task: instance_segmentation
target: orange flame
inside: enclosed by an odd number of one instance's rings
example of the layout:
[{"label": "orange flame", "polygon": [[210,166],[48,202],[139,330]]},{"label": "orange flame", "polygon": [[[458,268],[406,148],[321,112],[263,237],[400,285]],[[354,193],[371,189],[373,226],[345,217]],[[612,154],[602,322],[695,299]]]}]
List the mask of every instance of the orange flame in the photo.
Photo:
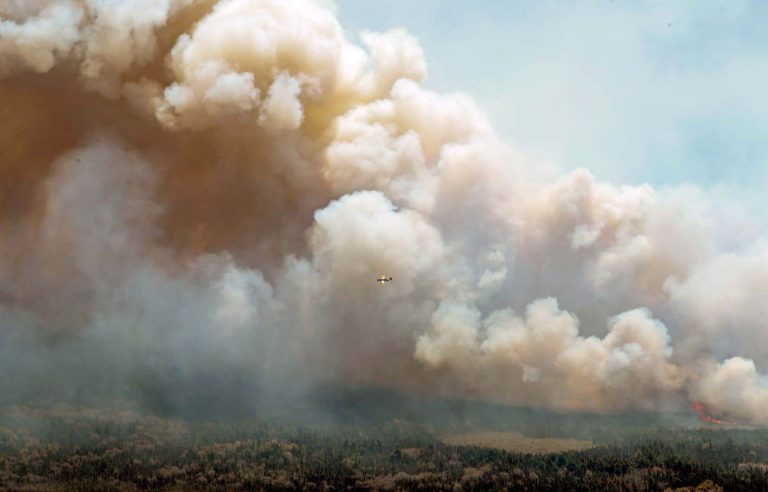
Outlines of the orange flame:
[{"label": "orange flame", "polygon": [[691,402],[691,407],[701,420],[705,422],[720,425],[726,425],[731,423],[720,419],[719,419],[707,414],[703,403],[696,401]]}]

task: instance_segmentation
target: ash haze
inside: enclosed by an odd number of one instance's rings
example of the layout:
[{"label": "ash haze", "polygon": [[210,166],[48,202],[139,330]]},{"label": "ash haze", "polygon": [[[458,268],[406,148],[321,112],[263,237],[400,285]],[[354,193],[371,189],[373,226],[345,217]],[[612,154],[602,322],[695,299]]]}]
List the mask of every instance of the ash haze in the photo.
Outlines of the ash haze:
[{"label": "ash haze", "polygon": [[[700,401],[711,415],[761,425],[768,424],[768,345],[764,344],[768,306],[768,244],[759,221],[730,213],[731,206],[691,184],[660,192],[648,185],[620,186],[604,182],[584,168],[563,173],[502,140],[469,94],[432,92],[424,87],[429,66],[415,33],[399,29],[361,34],[359,45],[348,38],[333,9],[324,2],[269,0],[135,0],[116,3],[91,0],[1,1],[0,7],[0,397],[4,403],[56,399],[94,404],[117,398],[180,409],[196,397],[258,408],[271,398],[300,399],[319,384],[368,385],[421,395],[462,398],[567,411],[674,410]],[[395,279],[382,288],[374,279],[383,273]]]}]

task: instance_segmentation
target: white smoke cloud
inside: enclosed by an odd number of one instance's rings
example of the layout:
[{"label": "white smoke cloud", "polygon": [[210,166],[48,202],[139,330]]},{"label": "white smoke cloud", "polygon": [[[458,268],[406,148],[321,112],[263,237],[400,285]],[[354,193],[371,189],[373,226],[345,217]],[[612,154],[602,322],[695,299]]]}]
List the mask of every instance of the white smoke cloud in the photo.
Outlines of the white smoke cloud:
[{"label": "white smoke cloud", "polygon": [[[298,388],[321,381],[353,382],[569,410],[654,409],[682,399],[700,399],[711,412],[762,423],[768,422],[761,369],[768,359],[759,342],[765,313],[760,302],[768,265],[756,231],[740,246],[721,236],[731,228],[690,198],[691,192],[603,184],[584,169],[559,177],[500,141],[485,116],[467,95],[439,95],[420,86],[428,71],[417,39],[402,31],[363,34],[364,49],[349,43],[333,14],[317,2],[268,0],[83,2],[52,0],[0,4],[0,97],[11,139],[4,136],[0,212],[0,369],[6,373],[25,371],[26,379],[0,387],[6,398],[27,398],[51,387],[42,375],[55,369],[60,395],[96,399],[112,393],[182,405],[184,395],[201,389],[192,382],[205,375],[212,392],[257,393],[254,387]],[[382,274],[394,277],[387,285],[374,282]]]},{"label": "white smoke cloud", "polygon": [[768,377],[758,374],[753,361],[739,357],[734,357],[709,367],[693,391],[694,397],[711,409],[715,409],[725,415],[748,420],[752,422],[764,425],[768,422],[766,418],[765,408],[768,403]]},{"label": "white smoke cloud", "polygon": [[[649,406],[658,395],[679,390],[682,381],[676,366],[669,361],[672,352],[666,327],[642,310],[628,311],[610,320],[609,331],[605,338],[579,336],[578,320],[572,315],[559,309],[556,301],[550,298],[535,301],[528,306],[524,320],[509,310],[496,311],[482,321],[479,311],[468,306],[442,305],[434,315],[430,331],[420,337],[416,346],[415,357],[431,366],[454,365],[462,372],[477,373],[469,381],[483,386],[488,380],[512,388],[521,384],[536,386],[533,391],[528,390],[525,398],[562,409],[585,408],[599,411],[613,408]],[[519,403],[514,392],[510,391],[494,395],[497,400]]]},{"label": "white smoke cloud", "polygon": [[84,15],[83,10],[73,2],[39,2],[39,6],[31,2],[25,7],[14,3],[7,6],[8,10],[3,12],[5,19],[0,19],[0,75],[26,70],[37,72],[47,72],[54,66],[57,60],[68,56],[79,37],[78,26]]}]

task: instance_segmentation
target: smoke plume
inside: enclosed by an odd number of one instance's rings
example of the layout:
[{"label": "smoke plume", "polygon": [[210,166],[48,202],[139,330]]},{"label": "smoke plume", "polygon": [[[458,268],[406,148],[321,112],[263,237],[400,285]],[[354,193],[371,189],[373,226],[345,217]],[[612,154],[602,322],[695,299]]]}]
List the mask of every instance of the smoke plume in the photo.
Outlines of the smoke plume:
[{"label": "smoke plume", "polygon": [[[46,396],[94,403],[117,397],[181,407],[191,393],[224,400],[233,393],[254,405],[277,394],[297,396],[317,383],[377,385],[409,392],[569,410],[611,411],[683,408],[688,400],[700,402],[714,415],[768,425],[768,346],[764,342],[768,259],[762,231],[736,244],[725,239],[732,227],[707,207],[706,194],[687,187],[669,191],[602,183],[584,169],[560,176],[498,139],[487,118],[467,95],[433,93],[421,86],[428,69],[417,40],[403,30],[362,34],[362,47],[349,42],[332,11],[307,0],[133,0],[115,3],[96,0],[0,1],[0,399],[9,403]],[[383,286],[374,281],[381,273],[394,278]]]}]

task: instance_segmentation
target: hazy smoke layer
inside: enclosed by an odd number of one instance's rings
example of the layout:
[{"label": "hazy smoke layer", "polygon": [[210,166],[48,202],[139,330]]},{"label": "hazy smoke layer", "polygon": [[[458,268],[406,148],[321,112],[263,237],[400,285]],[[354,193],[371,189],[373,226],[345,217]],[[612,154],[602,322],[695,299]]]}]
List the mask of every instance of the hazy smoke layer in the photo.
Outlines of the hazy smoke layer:
[{"label": "hazy smoke layer", "polygon": [[[762,230],[745,234],[734,244],[732,221],[706,204],[706,196],[690,187],[660,194],[649,187],[618,187],[598,182],[585,170],[558,177],[498,140],[485,116],[467,96],[434,94],[420,86],[427,69],[418,41],[403,31],[363,34],[364,49],[349,43],[332,13],[309,1],[259,0],[29,0],[0,2],[0,391],[4,402],[45,396],[93,401],[117,397],[182,406],[190,394],[226,400],[230,394],[257,405],[270,395],[300,395],[308,386],[328,382],[374,384],[412,391],[572,410],[664,409],[699,399],[714,414],[768,424],[767,346],[764,342],[768,261]],[[395,279],[382,287],[374,281],[379,273]]]}]

